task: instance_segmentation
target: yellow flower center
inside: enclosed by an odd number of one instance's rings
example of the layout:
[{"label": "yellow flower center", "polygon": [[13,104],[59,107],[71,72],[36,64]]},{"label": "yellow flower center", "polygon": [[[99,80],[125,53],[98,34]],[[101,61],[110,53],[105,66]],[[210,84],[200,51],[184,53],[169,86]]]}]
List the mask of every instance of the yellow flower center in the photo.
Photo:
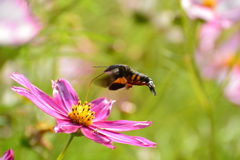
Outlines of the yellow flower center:
[{"label": "yellow flower center", "polygon": [[77,105],[72,105],[72,110],[69,114],[68,112],[68,116],[74,124],[79,124],[84,126],[88,126],[92,124],[92,121],[95,117],[94,118],[95,112],[91,111],[91,105],[92,105],[91,103],[87,103],[87,101],[85,101],[82,105],[81,100],[80,102],[79,100]]},{"label": "yellow flower center", "polygon": [[202,4],[207,7],[212,8],[214,8],[216,5],[216,1],[214,0],[202,0]]}]

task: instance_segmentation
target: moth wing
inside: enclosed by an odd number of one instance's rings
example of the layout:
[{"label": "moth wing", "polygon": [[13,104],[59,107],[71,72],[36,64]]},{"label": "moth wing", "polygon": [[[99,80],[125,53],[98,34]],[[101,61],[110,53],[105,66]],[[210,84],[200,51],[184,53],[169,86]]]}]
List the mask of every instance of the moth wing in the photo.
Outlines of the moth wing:
[{"label": "moth wing", "polygon": [[118,78],[114,81],[112,82],[108,88],[110,90],[117,90],[126,86],[127,82],[127,81],[124,77],[120,77]]},{"label": "moth wing", "polygon": [[106,88],[110,86],[110,85],[118,78],[112,75],[104,74],[106,75],[104,75],[101,77],[95,80],[94,83],[95,84],[102,87]]},{"label": "moth wing", "polygon": [[99,86],[106,87],[108,87],[109,90],[117,90],[126,86],[127,82],[126,78],[124,78],[118,67],[119,66],[112,66],[112,68],[108,67],[104,72],[105,73],[107,73],[102,76],[102,77],[97,79],[94,83]]}]

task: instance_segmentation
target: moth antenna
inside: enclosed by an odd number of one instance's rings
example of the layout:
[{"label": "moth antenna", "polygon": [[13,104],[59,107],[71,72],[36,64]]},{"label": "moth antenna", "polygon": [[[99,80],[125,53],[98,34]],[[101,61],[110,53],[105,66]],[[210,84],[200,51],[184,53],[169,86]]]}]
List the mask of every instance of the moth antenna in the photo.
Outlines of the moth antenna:
[{"label": "moth antenna", "polygon": [[105,73],[104,71],[103,73],[102,73],[96,77],[91,80],[88,86],[88,88],[86,96],[86,101],[87,101],[90,89],[90,87],[93,81]]}]

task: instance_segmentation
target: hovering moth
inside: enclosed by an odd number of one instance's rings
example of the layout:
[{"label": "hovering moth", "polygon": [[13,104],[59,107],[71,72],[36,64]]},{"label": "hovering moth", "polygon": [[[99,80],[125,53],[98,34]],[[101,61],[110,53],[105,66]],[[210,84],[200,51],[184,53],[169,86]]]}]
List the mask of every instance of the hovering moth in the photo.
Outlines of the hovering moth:
[{"label": "hovering moth", "polygon": [[[104,77],[99,79],[97,82],[97,84],[103,87],[107,87],[110,90],[117,90],[125,87],[127,89],[131,88],[134,85],[140,86],[144,86],[144,85],[148,86],[151,92],[155,97],[156,95],[155,86],[152,80],[152,79],[145,75],[134,70],[130,67],[126,65],[122,64],[115,64],[107,67],[102,74],[101,74],[92,80],[94,80],[99,77],[105,73],[108,75]],[[103,67],[101,66],[94,66],[97,67]]]}]

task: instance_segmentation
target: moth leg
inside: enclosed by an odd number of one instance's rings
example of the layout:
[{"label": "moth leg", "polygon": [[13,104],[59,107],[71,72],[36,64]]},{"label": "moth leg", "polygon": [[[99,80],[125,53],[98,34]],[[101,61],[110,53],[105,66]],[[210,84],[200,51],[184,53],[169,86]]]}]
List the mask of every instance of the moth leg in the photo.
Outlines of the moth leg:
[{"label": "moth leg", "polygon": [[125,87],[127,90],[131,88],[132,88],[133,85],[128,83],[127,83]]}]

